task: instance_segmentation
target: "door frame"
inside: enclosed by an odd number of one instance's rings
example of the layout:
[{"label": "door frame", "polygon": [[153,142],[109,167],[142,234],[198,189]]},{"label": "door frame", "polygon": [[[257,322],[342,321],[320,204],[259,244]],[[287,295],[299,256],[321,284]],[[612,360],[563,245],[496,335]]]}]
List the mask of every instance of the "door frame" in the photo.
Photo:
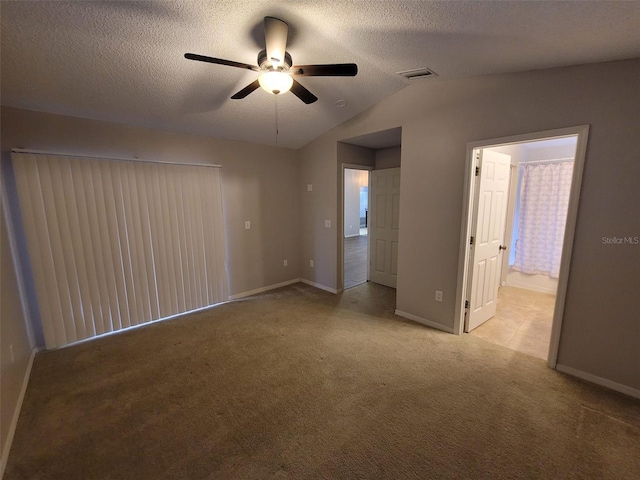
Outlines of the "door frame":
[{"label": "door frame", "polygon": [[505,252],[507,255],[507,263],[503,261],[500,276],[500,285],[505,287],[509,266],[509,260],[513,235],[513,228],[515,209],[518,181],[518,166],[512,163],[510,167],[510,177],[509,196],[507,205],[504,244],[510,248]]},{"label": "door frame", "polygon": [[547,364],[552,368],[556,367],[569,274],[583,173],[589,129],[589,124],[570,127],[478,141],[467,143],[461,232],[459,254],[459,262],[453,332],[459,335],[463,333],[468,280],[469,250],[468,246],[473,218],[475,175],[475,151],[479,149],[533,141],[549,138],[558,137],[577,136],[577,142],[568,208],[561,261]]},{"label": "door frame", "polygon": [[[340,184],[339,188],[340,204],[338,219],[339,249],[338,256],[338,268],[337,293],[344,291],[344,216],[345,200],[344,196],[345,178],[345,169],[373,171],[375,167],[358,164],[342,163],[341,167]],[[370,236],[367,234],[367,282],[370,278],[369,266],[370,240]],[[370,198],[371,176],[369,172],[368,185],[368,203],[370,206],[371,196]]]}]

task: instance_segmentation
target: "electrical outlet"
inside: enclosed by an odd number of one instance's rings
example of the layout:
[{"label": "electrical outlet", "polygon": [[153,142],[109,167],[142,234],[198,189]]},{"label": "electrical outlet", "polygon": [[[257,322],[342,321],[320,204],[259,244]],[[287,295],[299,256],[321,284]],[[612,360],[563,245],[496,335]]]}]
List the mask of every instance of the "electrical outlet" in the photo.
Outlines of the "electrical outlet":
[{"label": "electrical outlet", "polygon": [[313,185],[311,184],[307,184],[307,191],[309,192],[313,191]]},{"label": "electrical outlet", "polygon": [[442,302],[443,300],[443,292],[441,291],[436,290],[435,293],[435,300],[439,302]]},{"label": "electrical outlet", "polygon": [[314,267],[314,260],[310,260],[309,263],[310,267]]},{"label": "electrical outlet", "polygon": [[329,220],[325,220],[325,226],[326,228],[330,228],[331,226],[331,221]]},{"label": "electrical outlet", "polygon": [[251,222],[249,221],[245,221],[245,229],[247,229],[247,230],[251,228]]},{"label": "electrical outlet", "polygon": [[287,267],[288,265],[288,260],[286,259],[284,259],[283,264],[284,267]]}]

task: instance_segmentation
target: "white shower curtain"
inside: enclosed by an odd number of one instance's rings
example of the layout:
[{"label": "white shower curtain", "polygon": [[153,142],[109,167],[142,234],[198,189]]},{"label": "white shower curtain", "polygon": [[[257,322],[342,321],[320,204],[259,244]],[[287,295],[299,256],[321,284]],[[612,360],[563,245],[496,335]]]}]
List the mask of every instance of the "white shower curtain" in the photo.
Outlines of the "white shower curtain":
[{"label": "white shower curtain", "polygon": [[548,275],[558,279],[560,265],[573,167],[573,161],[555,164],[535,165],[524,165],[520,199],[518,234],[516,245],[514,269],[523,273]]}]

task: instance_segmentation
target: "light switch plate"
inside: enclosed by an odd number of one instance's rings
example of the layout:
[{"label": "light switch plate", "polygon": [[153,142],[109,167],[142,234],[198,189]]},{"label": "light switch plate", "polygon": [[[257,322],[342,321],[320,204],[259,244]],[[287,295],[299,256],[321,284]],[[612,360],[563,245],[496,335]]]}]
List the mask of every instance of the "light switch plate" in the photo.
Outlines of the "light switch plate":
[{"label": "light switch plate", "polygon": [[326,228],[330,228],[331,226],[331,221],[329,220],[325,220],[325,226]]},{"label": "light switch plate", "polygon": [[313,185],[311,184],[307,184],[307,191],[310,192],[313,190]]},{"label": "light switch plate", "polygon": [[249,221],[245,221],[245,229],[247,229],[247,230],[251,228],[251,222]]}]

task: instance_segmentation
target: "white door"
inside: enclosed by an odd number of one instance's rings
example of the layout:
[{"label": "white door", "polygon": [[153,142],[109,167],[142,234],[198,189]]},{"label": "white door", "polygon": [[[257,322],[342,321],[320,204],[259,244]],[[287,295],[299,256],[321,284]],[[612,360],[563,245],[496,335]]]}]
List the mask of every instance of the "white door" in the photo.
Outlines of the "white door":
[{"label": "white door", "polygon": [[371,183],[370,228],[369,232],[370,240],[370,281],[395,288],[397,284],[399,215],[400,187],[400,168],[390,168],[392,169],[374,170],[371,174]]},{"label": "white door", "polygon": [[469,297],[469,302],[465,324],[465,331],[469,332],[495,315],[497,295],[500,284],[500,273],[505,249],[504,236],[510,174],[510,156],[486,150],[480,150],[478,157],[479,179],[476,184],[476,190],[474,208],[474,218],[472,231],[473,239],[470,246]]}]

